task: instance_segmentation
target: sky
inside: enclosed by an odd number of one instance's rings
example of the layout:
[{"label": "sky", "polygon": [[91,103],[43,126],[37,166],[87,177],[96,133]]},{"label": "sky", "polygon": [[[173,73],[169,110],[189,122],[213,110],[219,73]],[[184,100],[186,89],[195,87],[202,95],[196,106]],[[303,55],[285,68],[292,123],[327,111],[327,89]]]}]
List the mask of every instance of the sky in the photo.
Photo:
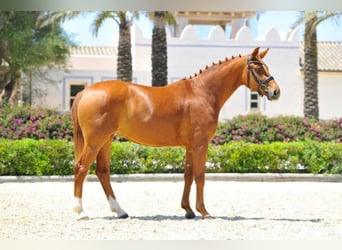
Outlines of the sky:
[{"label": "sky", "polygon": [[[118,35],[118,25],[112,20],[107,20],[100,29],[97,36],[93,36],[91,26],[94,18],[90,15],[81,15],[81,16],[66,22],[62,25],[64,29],[67,33],[77,45],[94,46],[116,46],[115,42]],[[254,31],[256,38],[262,37],[267,30],[272,27],[278,29],[281,35],[286,33],[288,31],[298,18],[299,14],[297,11],[268,11],[261,14],[258,21],[254,25]],[[328,20],[320,24],[317,29],[318,41],[342,41],[342,17],[337,25],[333,20]],[[142,16],[135,24],[141,29],[145,37],[151,37],[152,25],[148,19]],[[196,28],[200,38],[204,38],[209,34],[210,27],[205,26]]]}]

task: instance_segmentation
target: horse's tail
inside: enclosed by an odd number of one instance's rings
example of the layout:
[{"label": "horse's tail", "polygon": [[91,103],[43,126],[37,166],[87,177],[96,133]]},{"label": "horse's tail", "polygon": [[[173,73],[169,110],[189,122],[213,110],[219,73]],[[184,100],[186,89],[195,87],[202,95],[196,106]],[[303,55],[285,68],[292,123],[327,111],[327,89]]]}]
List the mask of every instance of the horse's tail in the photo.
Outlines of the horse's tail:
[{"label": "horse's tail", "polygon": [[83,150],[84,144],[84,139],[82,131],[79,123],[78,116],[78,108],[79,100],[80,102],[82,96],[82,92],[79,92],[76,96],[73,103],[72,107],[72,111],[73,131],[73,137],[74,147],[75,163],[76,165],[79,161]]}]

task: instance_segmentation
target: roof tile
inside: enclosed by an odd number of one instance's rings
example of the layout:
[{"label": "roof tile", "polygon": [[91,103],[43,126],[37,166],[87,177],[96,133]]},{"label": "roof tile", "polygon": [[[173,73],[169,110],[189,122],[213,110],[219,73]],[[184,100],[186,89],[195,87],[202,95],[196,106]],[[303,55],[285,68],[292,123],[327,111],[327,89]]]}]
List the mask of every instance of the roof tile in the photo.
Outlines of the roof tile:
[{"label": "roof tile", "polygon": [[71,55],[74,56],[116,56],[117,52],[115,47],[113,46],[78,46],[76,47],[71,47],[70,52]]},{"label": "roof tile", "polygon": [[[318,70],[320,71],[333,72],[341,72],[342,70],[342,42],[318,42],[317,44],[318,56]],[[304,52],[303,43],[301,43],[301,54],[302,62],[304,57]]]}]

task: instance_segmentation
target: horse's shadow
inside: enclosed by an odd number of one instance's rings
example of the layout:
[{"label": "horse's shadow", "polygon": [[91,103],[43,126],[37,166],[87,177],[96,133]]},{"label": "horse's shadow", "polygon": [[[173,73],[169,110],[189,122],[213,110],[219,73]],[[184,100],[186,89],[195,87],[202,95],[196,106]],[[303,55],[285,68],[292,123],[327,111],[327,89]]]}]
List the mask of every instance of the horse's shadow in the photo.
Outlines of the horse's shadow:
[{"label": "horse's shadow", "polygon": [[[208,219],[202,219],[202,217],[198,216],[192,219],[187,219],[183,216],[158,215],[151,215],[147,216],[130,216],[129,218],[134,220],[149,221],[182,221],[191,220],[198,221],[213,220],[217,219],[234,222],[245,221],[268,221],[291,222],[306,222],[319,223],[323,221],[323,219],[317,218],[310,219],[290,218],[275,218],[255,217],[251,217],[235,216],[231,217],[227,216],[214,216]],[[94,219],[115,220],[119,218],[117,218],[112,216],[105,216],[107,217],[103,217],[91,218]]]}]

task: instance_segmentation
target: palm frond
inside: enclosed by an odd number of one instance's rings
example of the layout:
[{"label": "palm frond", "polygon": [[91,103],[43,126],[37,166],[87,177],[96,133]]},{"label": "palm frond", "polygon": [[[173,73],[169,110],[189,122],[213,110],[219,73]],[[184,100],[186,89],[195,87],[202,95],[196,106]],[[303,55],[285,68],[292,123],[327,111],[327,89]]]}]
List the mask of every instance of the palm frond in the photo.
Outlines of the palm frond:
[{"label": "palm frond", "polygon": [[119,24],[116,18],[115,12],[109,11],[98,11],[100,12],[96,12],[95,15],[93,22],[91,25],[92,33],[93,31],[93,36],[97,36],[98,34],[99,29],[101,28],[105,20],[110,19],[112,19]]},{"label": "palm frond", "polygon": [[[172,26],[170,27],[175,27],[175,28],[177,27],[177,23],[176,19],[172,13],[173,12],[165,11],[164,14],[164,19],[167,25]],[[155,16],[155,14],[156,12],[151,11],[153,12],[146,12],[146,16],[152,21],[154,20]]]},{"label": "palm frond", "polygon": [[315,31],[318,25],[323,22],[329,19],[333,20],[337,20],[342,16],[342,12],[340,11],[313,11],[309,12],[305,12],[304,18],[305,24],[306,22],[305,35],[305,39],[310,39],[311,36]]},{"label": "palm frond", "polygon": [[132,25],[134,21],[135,20],[139,20],[139,14],[141,14],[137,11],[133,11],[130,13],[131,15],[129,19],[129,24]]},{"label": "palm frond", "polygon": [[53,24],[54,23],[62,23],[66,21],[66,20],[70,20],[82,14],[86,14],[90,12],[72,11],[46,11],[48,12],[44,12],[37,18],[36,25],[37,28],[42,28]]},{"label": "palm frond", "polygon": [[340,11],[327,11],[323,12],[319,12],[317,15],[317,19],[314,25],[317,27],[317,25],[328,19],[329,19],[336,22],[336,23],[338,22],[340,17],[342,16],[342,12]]},{"label": "palm frond", "polygon": [[168,25],[176,28],[177,27],[177,23],[176,19],[172,13],[170,12],[166,12],[165,14],[165,18],[166,22]]},{"label": "palm frond", "polygon": [[302,11],[300,13],[299,11],[299,16],[297,20],[291,25],[291,29],[294,29],[304,23],[305,23],[305,15],[304,13],[306,12]]}]

